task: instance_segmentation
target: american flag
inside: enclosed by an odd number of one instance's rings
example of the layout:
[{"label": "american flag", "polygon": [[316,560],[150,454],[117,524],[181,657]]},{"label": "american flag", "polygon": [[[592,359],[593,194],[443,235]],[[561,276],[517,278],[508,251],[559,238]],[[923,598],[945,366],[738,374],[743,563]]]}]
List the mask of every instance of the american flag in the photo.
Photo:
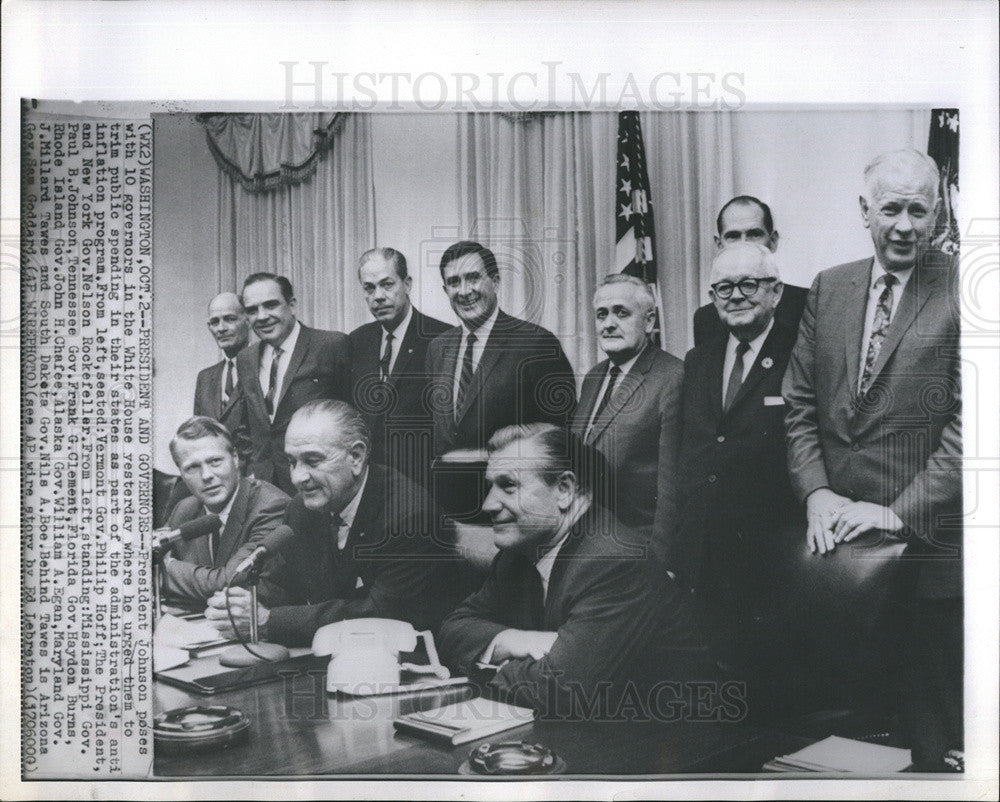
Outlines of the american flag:
[{"label": "american flag", "polygon": [[615,266],[617,271],[641,278],[650,285],[656,300],[656,322],[651,342],[657,347],[661,347],[662,302],[657,285],[657,274],[654,249],[654,229],[652,205],[639,113],[634,111],[619,112],[618,121],[618,142],[616,188],[616,249]]},{"label": "american flag", "polygon": [[957,253],[959,245],[959,233],[957,215],[959,188],[958,174],[959,152],[959,109],[932,109],[927,153],[934,159],[938,166],[941,175],[939,193],[942,200],[942,208],[937,222],[938,228],[934,243],[937,248],[949,253]]}]

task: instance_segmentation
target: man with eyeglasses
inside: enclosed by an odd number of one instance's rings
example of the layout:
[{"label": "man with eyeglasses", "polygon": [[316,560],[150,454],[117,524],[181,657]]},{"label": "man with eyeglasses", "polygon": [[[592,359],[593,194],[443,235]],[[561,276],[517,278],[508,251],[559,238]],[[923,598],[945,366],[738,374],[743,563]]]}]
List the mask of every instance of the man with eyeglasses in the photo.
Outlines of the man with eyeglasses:
[{"label": "man with eyeglasses", "polygon": [[678,514],[665,542],[665,565],[694,595],[700,620],[717,664],[727,676],[750,680],[751,704],[754,698],[753,646],[762,592],[767,586],[773,535],[795,506],[786,467],[781,382],[797,332],[774,317],[784,289],[771,251],[759,243],[739,242],[718,252],[712,265],[710,295],[724,329],[711,340],[688,351],[684,364],[683,413],[676,502]]},{"label": "man with eyeglasses", "polygon": [[[751,195],[740,195],[731,199],[723,205],[716,219],[717,234],[713,237],[717,248],[721,249],[740,242],[749,242],[761,245],[773,253],[778,249],[779,233],[775,228],[771,210],[765,202]],[[792,328],[797,328],[805,303],[808,288],[785,284],[781,299],[775,312],[776,319]],[[696,347],[722,333],[724,326],[713,303],[709,303],[699,308],[695,313],[693,320],[694,340]]]}]

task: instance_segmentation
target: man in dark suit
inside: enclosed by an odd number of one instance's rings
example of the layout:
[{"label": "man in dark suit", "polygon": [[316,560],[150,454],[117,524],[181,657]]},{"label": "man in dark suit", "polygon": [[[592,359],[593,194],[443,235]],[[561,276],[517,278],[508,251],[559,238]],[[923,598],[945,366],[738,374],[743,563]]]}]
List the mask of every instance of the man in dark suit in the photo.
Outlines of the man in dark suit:
[{"label": "man in dark suit", "polygon": [[782,382],[796,332],[777,319],[775,312],[784,289],[770,250],[756,243],[740,242],[720,251],[713,260],[711,294],[724,332],[689,351],[684,362],[683,417],[679,464],[683,466],[677,488],[677,516],[668,530],[666,565],[685,586],[696,592],[696,609],[716,661],[729,673],[751,680],[751,691],[757,679],[768,680],[771,672],[750,664],[762,655],[755,641],[769,575],[778,544],[773,541],[797,509],[786,468]]},{"label": "man in dark suit", "polygon": [[937,167],[931,158],[910,149],[878,156],[865,170],[865,194],[859,198],[863,222],[872,235],[875,257],[824,270],[812,285],[783,388],[788,408],[788,465],[795,492],[807,504],[809,547],[820,556],[869,532],[907,541],[902,567],[911,584],[900,626],[899,666],[890,672],[902,686],[898,711],[910,738],[915,765],[925,770],[945,769],[947,751],[962,749],[962,515],[959,332],[958,304],[953,296],[956,269],[949,258],[927,248],[939,205]]},{"label": "man in dark suit", "polygon": [[376,321],[362,325],[351,333],[353,404],[364,416],[372,438],[372,461],[390,466],[427,487],[431,485],[429,476],[432,423],[429,401],[426,397],[429,382],[425,369],[427,349],[431,340],[451,327],[447,324],[422,314],[412,306],[409,295],[412,284],[404,255],[393,248],[375,248],[364,253],[359,260],[358,276],[369,308]]},{"label": "man in dark suit", "polygon": [[[296,538],[282,550],[284,584],[292,604],[259,609],[259,621],[265,638],[289,646],[309,645],[318,627],[347,618],[382,617],[408,621],[418,629],[435,628],[447,611],[453,608],[464,590],[455,577],[457,562],[447,537],[437,529],[441,518],[424,489],[390,468],[369,463],[369,436],[362,416],[350,406],[339,401],[317,400],[305,404],[293,415],[286,434],[285,450],[299,495],[290,503],[285,517]],[[231,632],[224,594],[210,598],[206,616],[224,633]],[[230,591],[230,607],[239,627],[249,625],[249,592],[239,589]]]},{"label": "man in dark suit", "polygon": [[243,349],[236,362],[243,396],[241,418],[252,443],[251,470],[254,476],[273,483],[289,494],[294,493],[283,451],[285,431],[294,412],[307,401],[322,398],[348,400],[350,396],[350,343],[343,333],[313,329],[301,324],[295,317],[296,300],[288,278],[268,273],[254,273],[243,284],[242,301],[254,330],[262,342]]},{"label": "man in dark suit", "polygon": [[595,483],[608,468],[602,457],[569,431],[546,423],[501,428],[489,442],[488,478],[491,488],[482,508],[491,516],[498,553],[485,583],[445,619],[438,637],[442,659],[460,673],[474,672],[480,663],[499,667],[487,684],[487,691],[511,703],[532,707],[547,716],[571,717],[583,708],[593,717],[612,717],[626,697],[641,708],[649,699],[650,681],[682,680],[696,670],[705,653],[680,591],[669,581],[655,593],[647,578],[641,538],[594,502]]},{"label": "man in dark suit", "polygon": [[[179,543],[162,559],[164,591],[188,601],[204,602],[227,584],[239,564],[272,532],[282,524],[289,497],[271,484],[252,478],[241,478],[239,457],[228,429],[212,418],[197,416],[182,423],[170,444],[171,454],[191,495],[177,503],[167,523],[168,531],[208,514],[217,514],[222,521],[222,530]],[[269,572],[265,569],[259,589],[262,600],[268,603],[282,599],[281,591],[270,581]]]},{"label": "man in dark suit", "polygon": [[[724,205],[717,216],[717,233],[714,238],[718,249],[740,242],[758,243],[772,252],[778,250],[779,234],[774,227],[772,214],[768,205],[757,198],[746,194],[732,198]],[[788,328],[797,328],[805,304],[807,288],[786,284],[775,314],[777,322]],[[695,346],[700,345],[725,333],[713,302],[696,309],[693,322]]]},{"label": "man in dark suit", "polygon": [[621,521],[639,530],[648,539],[653,532],[662,532],[670,522],[669,505],[671,485],[675,478],[680,422],[680,401],[683,370],[681,360],[653,346],[648,338],[655,325],[655,300],[647,284],[634,276],[615,274],[608,276],[595,293],[594,304],[598,343],[608,358],[598,363],[584,378],[580,400],[572,421],[572,431],[607,457],[616,480],[614,496],[608,503]]}]

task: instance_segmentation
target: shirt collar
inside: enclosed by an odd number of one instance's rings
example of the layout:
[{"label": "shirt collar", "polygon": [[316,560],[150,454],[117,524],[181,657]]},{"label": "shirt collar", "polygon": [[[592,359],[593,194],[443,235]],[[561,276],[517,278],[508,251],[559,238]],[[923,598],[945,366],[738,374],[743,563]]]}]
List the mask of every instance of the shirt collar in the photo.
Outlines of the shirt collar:
[{"label": "shirt collar", "polygon": [[[874,260],[869,287],[869,291],[875,290],[876,284],[887,272],[877,258]],[[896,278],[900,290],[904,289],[914,269],[912,266],[903,270],[893,271],[893,274]]]},{"label": "shirt collar", "polygon": [[366,467],[364,476],[358,490],[354,496],[339,514],[343,524],[349,528],[352,527],[368,478],[368,468]]},{"label": "shirt collar", "polygon": [[[621,374],[623,376],[627,375],[631,368],[642,354],[646,348],[651,347],[648,341],[641,350],[630,359],[618,366]],[[609,360],[608,372],[614,366],[614,362]]]},{"label": "shirt collar", "polygon": [[[758,354],[764,342],[774,326],[774,319],[773,315],[771,319],[768,323],[763,332],[756,337],[748,341],[748,351],[754,355]],[[732,332],[729,333],[728,348],[735,353],[739,340]]]},{"label": "shirt collar", "polygon": [[[401,342],[405,336],[409,325],[413,315],[413,306],[410,304],[406,314],[400,323],[391,333],[396,343]],[[382,334],[381,338],[383,345],[388,334],[388,330],[380,325]]]},{"label": "shirt collar", "polygon": [[[297,319],[296,319],[289,335],[280,345],[283,354],[291,354],[294,350],[301,330],[301,326]],[[271,349],[273,354],[273,347],[269,342],[266,346]]]},{"label": "shirt collar", "polygon": [[[477,343],[484,345],[488,339],[499,314],[499,305],[497,305],[492,313],[475,331]],[[471,331],[463,321],[462,325],[463,333],[463,340],[467,340],[468,335]]]}]

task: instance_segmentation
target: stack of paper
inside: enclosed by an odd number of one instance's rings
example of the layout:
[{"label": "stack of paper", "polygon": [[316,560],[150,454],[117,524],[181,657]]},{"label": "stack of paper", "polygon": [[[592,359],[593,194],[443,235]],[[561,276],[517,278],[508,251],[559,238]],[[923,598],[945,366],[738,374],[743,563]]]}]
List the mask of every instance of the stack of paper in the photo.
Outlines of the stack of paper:
[{"label": "stack of paper", "polygon": [[900,772],[912,764],[910,750],[885,746],[834,736],[825,739],[789,755],[780,756],[765,764],[763,770],[773,772],[804,772],[849,773],[878,776]]},{"label": "stack of paper", "polygon": [[448,742],[457,745],[487,737],[496,733],[533,723],[532,710],[480,697],[474,699],[424,711],[411,713],[398,718],[393,722],[396,729]]}]

